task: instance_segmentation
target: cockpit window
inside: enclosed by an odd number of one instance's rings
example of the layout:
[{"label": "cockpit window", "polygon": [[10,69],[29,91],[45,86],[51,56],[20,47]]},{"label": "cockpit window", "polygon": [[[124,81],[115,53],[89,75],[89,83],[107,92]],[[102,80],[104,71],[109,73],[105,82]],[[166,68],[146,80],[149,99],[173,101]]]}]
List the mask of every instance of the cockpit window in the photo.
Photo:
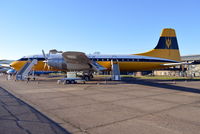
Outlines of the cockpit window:
[{"label": "cockpit window", "polygon": [[27,61],[29,59],[27,58],[22,58],[17,61]]}]

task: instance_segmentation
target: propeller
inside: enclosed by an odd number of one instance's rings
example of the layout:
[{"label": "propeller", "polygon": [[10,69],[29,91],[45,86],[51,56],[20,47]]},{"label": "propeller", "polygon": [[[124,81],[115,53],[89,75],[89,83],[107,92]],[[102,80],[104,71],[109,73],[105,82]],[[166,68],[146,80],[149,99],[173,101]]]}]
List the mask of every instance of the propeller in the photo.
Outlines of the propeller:
[{"label": "propeller", "polygon": [[58,51],[55,49],[51,49],[53,50],[50,50],[48,55],[45,54],[44,50],[42,50],[43,55],[45,59],[43,62],[45,63],[44,66],[44,68],[43,69],[48,71],[53,68],[54,67],[51,67],[48,63],[48,61],[50,61],[49,57],[50,59],[50,54],[54,55],[55,54],[60,53],[64,53],[62,51]]},{"label": "propeller", "polygon": [[46,61],[47,59],[47,57],[43,49],[42,52],[42,53],[45,59]]},{"label": "propeller", "polygon": [[51,69],[52,68],[48,65],[47,61],[48,63],[48,58],[43,49],[42,52],[42,53],[45,59],[43,62],[45,63],[44,66],[43,70],[47,70],[47,71]]}]

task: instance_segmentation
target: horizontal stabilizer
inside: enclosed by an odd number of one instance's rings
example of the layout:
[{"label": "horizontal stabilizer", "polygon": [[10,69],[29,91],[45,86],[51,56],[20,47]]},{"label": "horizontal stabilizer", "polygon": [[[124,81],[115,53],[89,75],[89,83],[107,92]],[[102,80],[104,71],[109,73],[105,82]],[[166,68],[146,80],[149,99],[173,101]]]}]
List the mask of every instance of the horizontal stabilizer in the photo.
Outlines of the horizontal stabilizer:
[{"label": "horizontal stabilizer", "polygon": [[173,66],[186,65],[192,65],[192,63],[182,62],[178,63],[170,63],[162,64],[162,66]]}]

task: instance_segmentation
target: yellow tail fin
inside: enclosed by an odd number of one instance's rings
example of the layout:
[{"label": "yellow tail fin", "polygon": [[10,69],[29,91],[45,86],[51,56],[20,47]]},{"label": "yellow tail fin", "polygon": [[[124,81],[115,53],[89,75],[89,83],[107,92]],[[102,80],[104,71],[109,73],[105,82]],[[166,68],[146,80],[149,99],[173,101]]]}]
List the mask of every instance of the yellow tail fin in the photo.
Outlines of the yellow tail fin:
[{"label": "yellow tail fin", "polygon": [[163,29],[159,40],[157,45],[154,49],[144,53],[134,54],[137,55],[141,55],[146,56],[157,57],[162,58],[169,59],[177,61],[178,61],[182,60],[180,58],[180,54],[177,40],[175,31],[174,29],[166,28],[167,29]]}]

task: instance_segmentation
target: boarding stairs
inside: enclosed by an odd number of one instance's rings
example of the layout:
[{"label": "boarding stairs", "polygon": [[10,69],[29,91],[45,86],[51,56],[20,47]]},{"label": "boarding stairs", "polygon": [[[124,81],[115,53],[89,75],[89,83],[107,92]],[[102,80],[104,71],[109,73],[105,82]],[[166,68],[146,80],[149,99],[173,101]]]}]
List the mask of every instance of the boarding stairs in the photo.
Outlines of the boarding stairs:
[{"label": "boarding stairs", "polygon": [[31,71],[33,66],[37,64],[37,59],[35,59],[31,60],[27,61],[27,62],[21,69],[21,71],[20,69],[16,75],[16,80],[26,80],[24,79],[28,78],[28,76],[30,72]]},{"label": "boarding stairs", "polygon": [[120,74],[120,70],[118,62],[114,61],[111,61],[112,77],[111,75],[111,79],[114,80],[121,80]]}]

